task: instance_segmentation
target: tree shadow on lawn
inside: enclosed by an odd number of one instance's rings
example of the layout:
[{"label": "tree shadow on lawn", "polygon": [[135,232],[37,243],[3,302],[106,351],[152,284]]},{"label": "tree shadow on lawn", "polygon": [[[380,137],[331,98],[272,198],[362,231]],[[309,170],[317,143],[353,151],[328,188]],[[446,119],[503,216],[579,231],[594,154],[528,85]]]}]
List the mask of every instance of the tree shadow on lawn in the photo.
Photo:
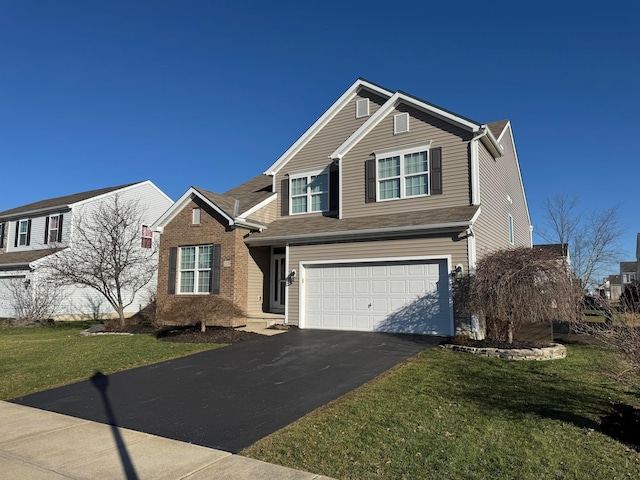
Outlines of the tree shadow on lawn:
[{"label": "tree shadow on lawn", "polygon": [[[636,445],[639,443],[640,412],[632,407],[616,405],[612,399],[612,387],[604,382],[590,381],[588,377],[581,378],[575,365],[576,375],[562,370],[562,363],[553,365],[553,362],[566,362],[568,359],[545,362],[515,362],[496,359],[486,359],[486,361],[467,363],[457,368],[465,368],[464,376],[474,381],[459,383],[457,394],[466,401],[477,406],[481,411],[493,411],[502,417],[506,415],[517,420],[533,414],[539,417],[570,423],[580,428],[589,429],[603,433],[617,440]],[[631,426],[631,420],[635,421],[635,427]]]}]

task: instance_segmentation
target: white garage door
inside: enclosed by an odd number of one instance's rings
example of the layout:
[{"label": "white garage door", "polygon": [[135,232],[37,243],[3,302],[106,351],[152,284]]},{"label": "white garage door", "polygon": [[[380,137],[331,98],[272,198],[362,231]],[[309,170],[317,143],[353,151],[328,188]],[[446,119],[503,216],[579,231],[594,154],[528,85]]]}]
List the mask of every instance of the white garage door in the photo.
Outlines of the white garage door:
[{"label": "white garage door", "polygon": [[442,335],[452,335],[452,320],[446,261],[421,260],[408,262],[387,262],[307,266],[305,270],[306,298],[305,320],[302,326],[306,328],[372,331]]}]

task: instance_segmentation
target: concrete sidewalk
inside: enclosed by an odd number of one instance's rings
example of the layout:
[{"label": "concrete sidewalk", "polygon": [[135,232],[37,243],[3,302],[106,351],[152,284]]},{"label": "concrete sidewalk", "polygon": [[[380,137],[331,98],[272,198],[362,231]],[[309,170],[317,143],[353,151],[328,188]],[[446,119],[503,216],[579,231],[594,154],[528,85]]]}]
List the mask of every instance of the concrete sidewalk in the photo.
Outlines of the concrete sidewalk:
[{"label": "concrete sidewalk", "polygon": [[36,480],[43,479],[118,479],[134,480],[151,479],[158,480],[237,479],[328,480],[326,477],[278,466],[217,450],[130,430],[6,402],[0,402],[0,471],[3,478]]}]

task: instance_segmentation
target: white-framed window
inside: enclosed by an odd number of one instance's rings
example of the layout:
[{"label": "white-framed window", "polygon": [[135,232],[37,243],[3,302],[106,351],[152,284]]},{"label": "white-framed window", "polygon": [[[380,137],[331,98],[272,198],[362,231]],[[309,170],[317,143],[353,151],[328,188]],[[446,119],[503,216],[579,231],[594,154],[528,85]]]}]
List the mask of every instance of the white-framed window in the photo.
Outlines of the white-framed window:
[{"label": "white-framed window", "polygon": [[201,209],[199,208],[193,208],[192,213],[192,224],[199,225],[201,222]]},{"label": "white-framed window", "polygon": [[48,243],[54,243],[58,241],[59,237],[59,231],[61,226],[60,223],[60,215],[50,215],[48,222],[48,234],[47,232]]},{"label": "white-framed window", "polygon": [[17,241],[18,246],[29,246],[29,220],[20,220],[18,227],[18,243]]},{"label": "white-framed window", "polygon": [[429,195],[429,149],[424,145],[420,147],[376,154],[376,167],[378,195],[378,200],[388,200]]},{"label": "white-framed window", "polygon": [[514,229],[513,218],[511,214],[509,214],[508,217],[509,238],[509,240],[510,244],[514,244]]},{"label": "white-framed window", "polygon": [[141,247],[144,248],[148,248],[148,249],[152,248],[153,240],[153,232],[147,225],[143,225],[142,227],[141,242]]},{"label": "white-framed window", "polygon": [[180,256],[179,261],[179,293],[183,294],[196,293],[211,293],[212,277],[213,251],[213,245],[200,245],[198,246],[190,246],[180,247],[179,252]]},{"label": "white-framed window", "polygon": [[627,274],[623,274],[623,283],[626,284],[631,283],[635,281],[635,273],[625,273]]},{"label": "white-framed window", "polygon": [[292,214],[315,212],[329,211],[329,173],[314,173],[311,174],[292,176],[290,183],[290,206]]}]

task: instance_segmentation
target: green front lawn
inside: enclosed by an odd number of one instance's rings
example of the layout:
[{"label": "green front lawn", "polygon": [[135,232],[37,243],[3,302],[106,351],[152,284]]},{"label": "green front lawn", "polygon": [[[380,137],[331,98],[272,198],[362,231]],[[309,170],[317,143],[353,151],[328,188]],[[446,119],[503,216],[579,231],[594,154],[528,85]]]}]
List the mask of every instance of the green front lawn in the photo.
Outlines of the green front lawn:
[{"label": "green front lawn", "polygon": [[617,479],[640,478],[640,455],[599,431],[599,418],[611,412],[613,404],[620,402],[640,406],[639,391],[616,384],[611,375],[625,368],[614,354],[596,347],[569,347],[569,358],[547,362],[512,362],[435,349],[426,351],[358,389],[246,449],[242,455],[337,478],[430,479],[533,479],[574,478]]},{"label": "green front lawn", "polygon": [[59,323],[55,327],[25,328],[17,328],[0,326],[0,400],[5,400],[47,389],[87,379],[99,371],[106,374],[171,359],[221,346],[213,344],[189,344],[158,341],[151,335],[111,335],[83,337],[78,334],[88,325],[82,322]]}]

